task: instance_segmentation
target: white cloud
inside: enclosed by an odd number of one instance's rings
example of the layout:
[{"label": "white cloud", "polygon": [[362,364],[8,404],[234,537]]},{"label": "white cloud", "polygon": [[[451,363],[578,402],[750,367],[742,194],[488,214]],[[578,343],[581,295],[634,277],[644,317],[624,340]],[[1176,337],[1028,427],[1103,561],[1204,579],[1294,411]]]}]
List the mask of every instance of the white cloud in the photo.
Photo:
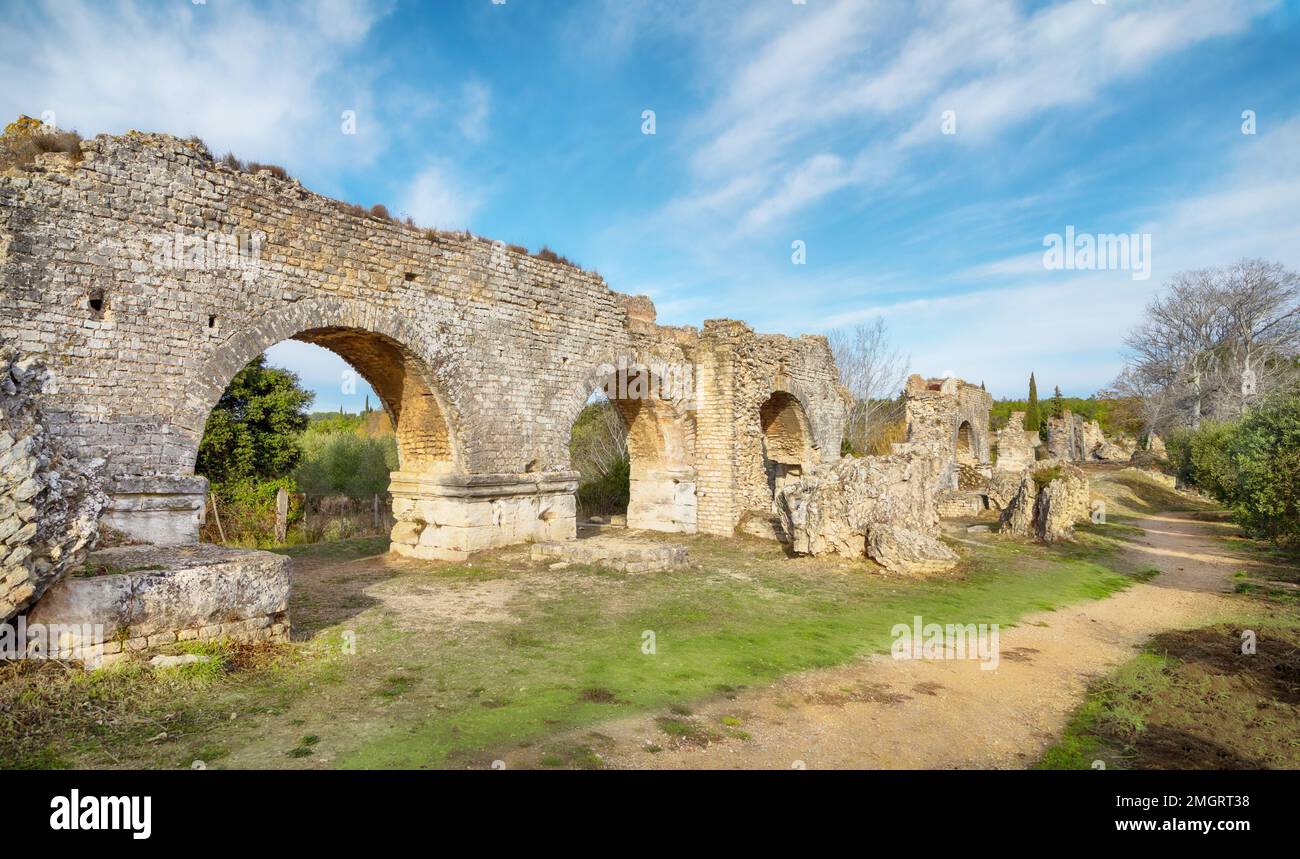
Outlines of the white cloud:
[{"label": "white cloud", "polygon": [[[907,159],[925,145],[982,145],[1052,109],[1095,103],[1107,89],[1139,74],[1164,57],[1211,38],[1243,31],[1257,15],[1276,5],[1275,0],[1156,0],[1128,5],[1067,2],[1028,9],[1012,0],[945,0],[923,4],[839,1],[777,10],[772,6],[727,11],[738,18],[735,36],[719,41],[711,28],[700,31],[701,51],[717,96],[690,125],[692,184],[664,209],[685,235],[698,236],[702,228],[735,237],[784,226],[794,214],[851,185],[867,191],[880,184],[906,180]],[[941,115],[946,109],[956,111],[959,131],[952,139],[941,134]],[[724,213],[697,201],[714,200],[724,191],[731,209]],[[724,228],[710,224],[721,214]],[[734,193],[742,179],[746,192]]]},{"label": "white cloud", "polygon": [[412,180],[407,193],[399,205],[402,213],[410,215],[419,225],[443,229],[468,228],[474,214],[484,202],[485,192],[469,188],[446,163],[435,163],[426,167]]},{"label": "white cloud", "polygon": [[1001,281],[1004,286],[879,303],[831,315],[823,324],[832,328],[884,315],[899,342],[925,363],[916,369],[933,374],[936,368],[955,365],[967,379],[986,380],[995,394],[1017,394],[1020,376],[1035,368],[1042,384],[1059,384],[1067,392],[1086,395],[1115,376],[1119,369],[1123,336],[1140,317],[1146,303],[1164,280],[1180,270],[1227,264],[1243,256],[1259,256],[1300,269],[1300,247],[1294,239],[1300,229],[1300,165],[1293,157],[1300,148],[1300,115],[1281,121],[1270,132],[1234,141],[1239,148],[1224,174],[1206,187],[1164,205],[1142,220],[1122,212],[1111,215],[1113,232],[1149,232],[1153,238],[1153,274],[1149,281],[1133,281],[1128,271],[1058,272],[1043,269],[1041,249],[996,260],[954,274],[952,281]]},{"label": "white cloud", "polygon": [[483,140],[488,135],[488,125],[491,109],[491,89],[482,83],[477,81],[469,81],[462,87],[461,100],[459,111],[458,127],[463,136],[472,141],[477,142]]},{"label": "white cloud", "polygon": [[372,101],[369,84],[355,57],[382,10],[367,0],[331,0],[272,7],[236,2],[191,3],[83,2],[69,0],[49,9],[9,7],[0,23],[0,78],[5,81],[0,103],[4,116],[55,111],[59,124],[89,134],[137,129],[201,136],[218,155],[229,149],[246,158],[294,166],[306,160],[355,162],[380,146],[376,138],[321,134],[324,129],[338,132],[341,112]]}]

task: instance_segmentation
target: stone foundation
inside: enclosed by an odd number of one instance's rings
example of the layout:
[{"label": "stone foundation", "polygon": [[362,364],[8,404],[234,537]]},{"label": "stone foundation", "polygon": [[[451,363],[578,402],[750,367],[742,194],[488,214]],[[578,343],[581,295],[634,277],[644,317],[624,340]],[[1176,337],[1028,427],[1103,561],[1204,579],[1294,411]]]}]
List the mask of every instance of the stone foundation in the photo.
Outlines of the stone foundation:
[{"label": "stone foundation", "polygon": [[[225,638],[241,642],[284,641],[289,637],[288,603],[291,560],[268,552],[231,549],[206,543],[183,548],[132,546],[101,550],[90,554],[84,570],[103,573],[71,575],[52,587],[27,617],[27,625],[96,627],[102,646],[102,661],[109,664],[134,652],[141,652],[186,640]],[[86,647],[88,641],[66,643]]]},{"label": "stone foundation", "polygon": [[151,477],[118,477],[110,489],[111,500],[101,520],[105,525],[137,541],[162,546],[179,546],[197,543],[200,525],[204,522],[208,480],[200,476],[155,476]]},{"label": "stone foundation", "polygon": [[686,547],[678,544],[646,543],[612,536],[598,536],[570,542],[534,544],[530,551],[532,560],[576,563],[597,565],[629,573],[651,572],[684,567],[690,562]]},{"label": "stone foundation", "polygon": [[570,540],[576,538],[576,504],[577,472],[473,475],[394,473],[392,477],[393,514],[397,522],[392,532],[391,550],[407,557],[455,561],[467,559],[472,553],[523,542]]},{"label": "stone foundation", "polygon": [[630,497],[627,518],[628,527],[674,533],[697,533],[696,473],[694,468],[686,467],[648,468],[631,474]]}]

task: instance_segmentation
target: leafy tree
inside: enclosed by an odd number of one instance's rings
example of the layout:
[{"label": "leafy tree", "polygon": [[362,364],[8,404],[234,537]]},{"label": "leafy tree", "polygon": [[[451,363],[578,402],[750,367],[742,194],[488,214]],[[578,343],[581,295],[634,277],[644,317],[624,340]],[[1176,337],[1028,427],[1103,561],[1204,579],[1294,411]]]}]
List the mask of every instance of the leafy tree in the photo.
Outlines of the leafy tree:
[{"label": "leafy tree", "polygon": [[303,457],[294,474],[299,490],[310,496],[343,495],[353,498],[366,498],[387,493],[392,471],[397,470],[398,462],[396,439],[391,435],[381,438],[371,438],[347,429],[338,432],[320,431],[314,426],[302,439]]},{"label": "leafy tree", "polygon": [[265,356],[258,356],[236,374],[209,415],[199,449],[195,470],[216,485],[245,480],[268,480],[288,475],[297,464],[300,456],[298,436],[307,425],[306,411],[315,395],[301,387],[296,373],[265,366]]},{"label": "leafy tree", "polygon": [[1029,383],[1029,390],[1028,401],[1024,423],[1024,429],[1028,431],[1039,432],[1042,424],[1038,401],[1035,375],[1031,372]]},{"label": "leafy tree", "polygon": [[1054,417],[1060,417],[1065,411],[1065,406],[1064,399],[1059,386],[1055,386],[1054,390],[1054,394],[1051,400],[1050,415]]}]

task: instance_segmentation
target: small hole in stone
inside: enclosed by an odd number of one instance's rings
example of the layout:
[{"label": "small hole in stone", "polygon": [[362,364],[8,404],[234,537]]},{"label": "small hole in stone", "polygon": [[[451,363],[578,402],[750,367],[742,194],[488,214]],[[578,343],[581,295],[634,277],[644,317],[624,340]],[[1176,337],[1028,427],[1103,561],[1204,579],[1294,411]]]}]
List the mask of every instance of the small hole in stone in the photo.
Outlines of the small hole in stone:
[{"label": "small hole in stone", "polygon": [[525,469],[526,473],[533,473],[537,471],[539,466],[538,460],[534,459],[527,463]]},{"label": "small hole in stone", "polygon": [[210,329],[215,328],[217,316],[213,315],[208,315],[208,326]]},{"label": "small hole in stone", "polygon": [[414,272],[405,272],[405,282],[413,282],[416,280],[417,276]]},{"label": "small hole in stone", "polygon": [[104,309],[106,304],[104,295],[102,290],[97,290],[89,295],[89,308],[96,313],[101,313]]}]

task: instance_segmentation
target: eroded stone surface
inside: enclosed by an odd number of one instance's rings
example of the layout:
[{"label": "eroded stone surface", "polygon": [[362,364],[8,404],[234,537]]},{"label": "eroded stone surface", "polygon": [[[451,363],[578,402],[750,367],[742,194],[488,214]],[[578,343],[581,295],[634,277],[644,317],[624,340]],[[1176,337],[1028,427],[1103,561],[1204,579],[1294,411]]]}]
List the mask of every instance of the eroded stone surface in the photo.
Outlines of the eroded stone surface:
[{"label": "eroded stone surface", "polygon": [[86,551],[96,541],[98,515],[108,500],[101,483],[102,460],[81,460],[67,450],[61,440],[48,433],[37,399],[49,382],[50,373],[33,357],[19,357],[11,348],[0,350],[0,621],[6,621],[38,600],[49,587],[82,562]]},{"label": "eroded stone surface", "polygon": [[870,528],[867,538],[867,555],[892,572],[907,576],[922,576],[945,571],[955,566],[959,560],[958,555],[937,539],[922,532],[888,524],[876,524]]},{"label": "eroded stone surface", "polygon": [[1089,482],[1081,469],[1067,462],[1050,460],[1039,463],[1036,468],[1028,469],[1022,474],[1016,491],[1004,507],[1000,519],[1000,533],[1011,536],[1048,542],[1073,539],[1075,524],[1089,520],[1090,511]]},{"label": "eroded stone surface", "polygon": [[572,541],[533,544],[530,550],[532,560],[598,565],[629,573],[651,572],[688,566],[690,557],[684,545],[642,541],[603,534]]},{"label": "eroded stone surface", "polygon": [[896,453],[887,456],[845,457],[832,467],[821,470],[783,489],[778,499],[778,513],[794,552],[809,555],[836,554],[846,557],[861,557],[867,553],[866,539],[873,525],[887,524],[922,533],[935,531],[938,521],[936,496],[949,465],[947,455],[932,444],[898,444]]},{"label": "eroded stone surface", "polygon": [[288,639],[288,605],[291,559],[268,552],[234,549],[208,544],[174,548],[132,546],[101,550],[89,554],[83,574],[70,575],[52,587],[28,615],[29,623],[102,626],[106,660],[124,653],[146,650],[183,640],[223,637],[238,641],[259,641]]}]

